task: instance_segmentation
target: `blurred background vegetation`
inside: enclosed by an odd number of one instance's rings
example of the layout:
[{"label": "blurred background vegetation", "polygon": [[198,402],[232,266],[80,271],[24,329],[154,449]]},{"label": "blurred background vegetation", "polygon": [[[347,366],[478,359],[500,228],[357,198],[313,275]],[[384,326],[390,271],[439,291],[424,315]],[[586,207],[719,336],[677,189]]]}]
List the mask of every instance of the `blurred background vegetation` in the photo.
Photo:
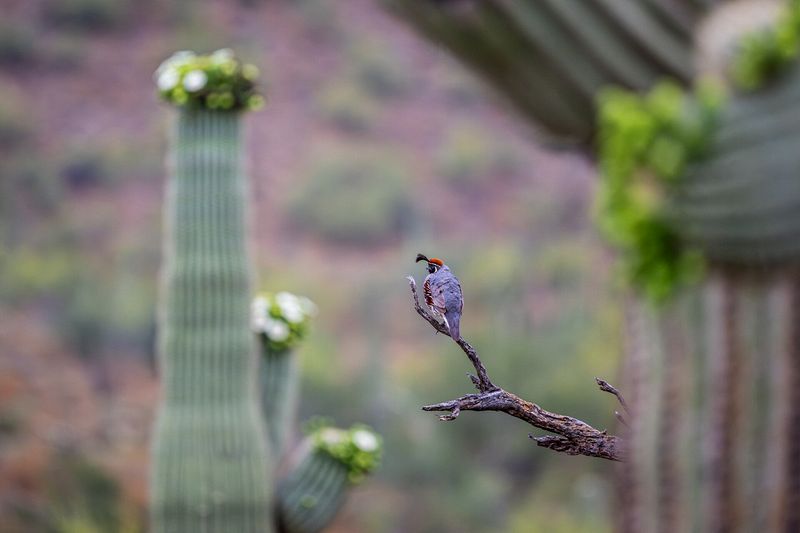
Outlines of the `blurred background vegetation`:
[{"label": "blurred background vegetation", "polygon": [[268,98],[267,109],[248,117],[248,160],[252,182],[252,229],[259,288],[305,294],[318,304],[321,312],[301,353],[303,372],[300,419],[324,411],[343,425],[364,420],[386,437],[383,465],[376,476],[354,493],[332,530],[383,532],[429,531],[600,532],[608,530],[609,465],[596,460],[563,456],[537,449],[527,437],[529,427],[504,415],[465,416],[446,426],[418,409],[423,404],[449,399],[469,390],[467,361],[455,345],[436,335],[411,312],[404,275],[424,275],[412,261],[417,251],[446,258],[465,288],[464,335],[480,350],[495,382],[551,410],[573,414],[600,428],[612,425],[613,402],[595,391],[592,376],[614,377],[620,346],[620,315],[605,253],[588,219],[594,179],[590,165],[577,155],[542,148],[461,67],[380,10],[374,1],[274,0],[205,1],[115,0],[6,0],[0,8],[0,348],[0,523],[10,531],[95,532],[144,530],[149,435],[159,390],[154,358],[156,292],[160,260],[164,151],[171,111],[156,101],[151,76],[157,64],[175,50],[232,47],[263,70]]}]

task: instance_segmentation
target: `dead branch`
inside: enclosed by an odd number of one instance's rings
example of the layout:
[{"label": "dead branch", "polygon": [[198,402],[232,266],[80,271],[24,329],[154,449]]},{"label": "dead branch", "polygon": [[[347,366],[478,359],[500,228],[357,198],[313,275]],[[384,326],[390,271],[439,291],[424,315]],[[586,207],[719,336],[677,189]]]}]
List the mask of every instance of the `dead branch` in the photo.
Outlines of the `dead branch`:
[{"label": "dead branch", "polygon": [[[520,419],[535,427],[556,434],[538,437],[530,436],[540,446],[571,455],[583,455],[619,461],[624,459],[624,444],[620,436],[608,435],[605,430],[601,431],[578,419],[550,412],[531,402],[525,400],[493,384],[475,349],[462,338],[457,343],[467,356],[474,367],[477,376],[469,375],[479,393],[468,394],[457,399],[432,405],[422,406],[423,411],[449,412],[438,417],[443,421],[451,421],[456,419],[462,411],[494,411],[503,412]],[[408,279],[415,311],[438,332],[449,336],[449,330],[420,305],[415,280],[409,275]],[[603,380],[597,379],[598,386],[603,390],[614,394],[627,412],[627,407],[619,391]]]},{"label": "dead branch", "polygon": [[600,389],[601,390],[613,394],[617,399],[627,414],[630,414],[630,411],[626,402],[620,392],[616,388],[612,386],[606,381],[596,377],[595,379]]}]

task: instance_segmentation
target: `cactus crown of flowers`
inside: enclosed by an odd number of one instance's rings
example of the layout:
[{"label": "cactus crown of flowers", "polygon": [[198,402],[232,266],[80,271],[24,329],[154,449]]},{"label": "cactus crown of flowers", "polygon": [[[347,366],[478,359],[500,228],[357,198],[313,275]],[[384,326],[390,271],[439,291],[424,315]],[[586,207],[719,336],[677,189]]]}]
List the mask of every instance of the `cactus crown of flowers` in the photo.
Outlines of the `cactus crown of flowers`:
[{"label": "cactus crown of flowers", "polygon": [[356,424],[348,429],[334,428],[326,418],[316,418],[307,424],[306,429],[315,451],[325,453],[344,464],[348,470],[348,477],[351,483],[358,484],[379,465],[382,449],[382,438],[370,428],[363,424]]},{"label": "cactus crown of flowers", "polygon": [[306,298],[283,291],[275,294],[264,292],[258,294],[254,299],[251,305],[251,328],[260,335],[270,348],[276,351],[288,350],[293,347],[306,336],[310,319],[317,314],[317,307],[312,301]]},{"label": "cactus crown of flowers", "polygon": [[255,65],[240,62],[230,49],[220,49],[208,55],[198,55],[190,51],[179,51],[164,61],[155,72],[154,76],[159,96],[164,100],[181,108],[229,111],[254,110],[263,106],[264,98],[259,94],[256,86],[259,70]]}]

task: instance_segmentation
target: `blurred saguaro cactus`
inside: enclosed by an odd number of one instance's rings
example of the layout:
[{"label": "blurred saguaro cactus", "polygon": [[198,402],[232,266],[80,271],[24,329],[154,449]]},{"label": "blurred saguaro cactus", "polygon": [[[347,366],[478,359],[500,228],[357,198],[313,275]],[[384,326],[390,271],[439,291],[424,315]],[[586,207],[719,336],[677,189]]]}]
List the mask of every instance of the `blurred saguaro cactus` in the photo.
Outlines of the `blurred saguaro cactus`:
[{"label": "blurred saguaro cactus", "polygon": [[[255,348],[249,326],[251,267],[246,244],[246,183],[242,165],[240,114],[233,111],[244,108],[254,93],[251,79],[243,77],[243,67],[226,52],[212,58],[181,54],[166,61],[156,74],[161,95],[180,106],[172,142],[172,171],[166,195],[166,232],[161,305],[159,354],[163,380],[163,397],[156,426],[151,483],[151,511],[153,532],[263,532],[272,531],[269,506],[271,465],[256,396]],[[241,85],[237,92],[213,92],[223,80]],[[218,109],[210,104],[221,99],[226,103]]]},{"label": "blurred saguaro cactus", "polygon": [[655,418],[633,429],[633,449],[652,452],[654,423],[673,428],[679,448],[661,450],[656,457],[630,466],[637,479],[630,488],[638,504],[623,506],[628,510],[627,531],[657,531],[656,526],[640,527],[653,512],[679,530],[796,532],[800,527],[800,449],[798,380],[800,376],[800,319],[799,292],[800,227],[795,218],[800,205],[798,130],[792,111],[800,101],[800,2],[790,1],[774,29],[762,29],[740,37],[740,45],[731,56],[728,71],[734,73],[729,101],[722,111],[707,155],[689,167],[665,199],[667,212],[684,245],[700,251],[707,261],[709,274],[705,282],[658,313],[649,341],[631,353],[627,364],[633,369],[634,397],[661,403]]},{"label": "blurred saguaro cactus", "polygon": [[260,107],[264,100],[255,92],[256,67],[238,62],[228,49],[204,57],[181,51],[165,61],[155,74],[160,96],[179,107],[171,154],[172,175],[168,184],[166,216],[167,224],[159,351],[165,392],[157,420],[151,488],[152,529],[157,532],[218,532],[319,531],[330,523],[344,500],[347,490],[378,464],[381,440],[364,426],[347,432],[324,425],[317,431],[343,437],[334,444],[311,435],[300,449],[304,459],[289,472],[273,504],[276,469],[288,441],[298,390],[297,363],[292,350],[306,332],[308,320],[317,310],[311,301],[283,292],[276,295],[260,294],[250,303],[251,277],[246,231],[247,190],[241,160],[240,111]]},{"label": "blurred saguaro cactus", "polygon": [[[797,426],[800,409],[796,387],[800,369],[797,340],[800,329],[797,301],[800,226],[793,221],[800,201],[795,123],[790,112],[800,100],[797,57],[800,44],[800,3],[792,1],[775,27],[737,36],[726,51],[729,96],[704,134],[703,150],[690,160],[684,157],[673,176],[662,182],[657,209],[672,237],[676,255],[690,250],[704,259],[707,275],[701,283],[689,288],[670,287],[671,297],[658,306],[639,300],[628,303],[628,356],[622,373],[633,413],[628,434],[632,459],[620,468],[618,529],[628,532],[684,531],[796,531],[800,525],[800,449]],[[646,183],[657,170],[639,165],[631,189]],[[674,130],[653,137],[644,151],[652,151],[657,142],[674,138]]]},{"label": "blurred saguaro cactus", "polygon": [[292,428],[299,387],[297,365],[294,349],[306,334],[310,318],[316,313],[316,307],[309,299],[286,292],[259,293],[253,301],[251,323],[258,336],[261,349],[259,376],[261,388],[261,404],[267,432],[275,461],[284,463],[286,474],[277,481],[277,491],[273,508],[276,526],[280,532],[311,533],[323,530],[333,519],[344,502],[348,489],[361,482],[377,465],[381,451],[381,439],[366,426],[358,425],[347,431],[333,427],[325,419],[316,419],[310,424],[307,437],[295,447],[286,450]]},{"label": "blurred saguaro cactus", "polygon": [[380,456],[381,441],[368,427],[356,425],[347,430],[330,427],[324,422],[318,422],[292,456],[293,468],[278,485],[276,512],[279,531],[289,533],[311,533],[320,531],[333,519],[343,503],[347,488],[359,482],[376,467]]},{"label": "blurred saguaro cactus", "polygon": [[698,531],[796,531],[796,510],[790,506],[797,489],[796,429],[797,395],[797,344],[793,338],[797,320],[796,274],[750,269],[726,270],[715,265],[701,287],[682,292],[660,309],[642,301],[629,303],[627,333],[628,356],[623,367],[624,383],[632,413],[628,435],[632,452],[630,462],[620,466],[618,529],[625,532]]},{"label": "blurred saguaro cactus", "polygon": [[713,0],[646,0],[627,2],[612,0],[514,0],[494,1],[472,0],[431,1],[417,0],[381,0],[391,11],[407,21],[425,36],[448,50],[483,77],[514,105],[516,109],[548,134],[559,139],[582,142],[591,141],[595,132],[595,97],[598,91],[609,84],[637,90],[645,90],[664,75],[685,83],[692,79],[692,43],[694,29],[705,14],[717,2]]},{"label": "blurred saguaro cactus", "polygon": [[798,173],[800,162],[798,114],[795,110],[800,98],[800,63],[790,71],[759,91],[735,96],[724,109],[707,158],[690,167],[669,200],[672,219],[687,243],[700,249],[708,258],[716,261],[755,265],[776,264],[796,260],[800,255],[800,183]]},{"label": "blurred saguaro cactus", "polygon": [[281,457],[286,446],[295,412],[299,390],[298,364],[294,349],[306,334],[310,318],[316,313],[316,306],[307,298],[297,296],[287,292],[280,292],[276,294],[259,293],[252,302],[251,313],[252,328],[257,334],[260,347],[259,368],[260,392],[261,406],[273,455],[277,460]]},{"label": "blurred saguaro cactus", "polygon": [[[630,460],[619,466],[617,529],[624,532],[689,531],[800,531],[800,270],[800,225],[796,221],[800,198],[796,107],[800,96],[800,1],[786,0],[782,14],[772,1],[641,1],[635,2],[534,0],[425,2],[413,0],[382,0],[427,37],[444,46],[487,79],[537,126],[559,136],[589,142],[597,151],[604,182],[600,191],[605,226],[630,262],[632,251],[634,291],[627,302],[627,354],[623,369],[623,387],[632,411],[629,430]],[[680,86],[689,85],[707,70],[728,84],[728,100],[711,115],[704,113],[697,94],[673,98]],[[629,97],[612,98],[621,106],[608,115],[608,98],[595,100],[598,90],[609,83],[632,92]],[[675,80],[674,90],[643,96],[643,91],[664,75]],[[627,133],[609,148],[608,116]],[[698,266],[687,254],[705,263],[705,278]],[[690,278],[701,282],[681,287]]]}]

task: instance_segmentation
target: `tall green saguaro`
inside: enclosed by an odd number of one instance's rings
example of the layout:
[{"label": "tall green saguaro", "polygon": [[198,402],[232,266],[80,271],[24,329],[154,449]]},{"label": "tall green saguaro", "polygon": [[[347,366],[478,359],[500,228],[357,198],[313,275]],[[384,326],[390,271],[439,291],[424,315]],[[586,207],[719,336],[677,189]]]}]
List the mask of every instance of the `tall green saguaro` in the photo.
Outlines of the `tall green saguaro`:
[{"label": "tall green saguaro", "polygon": [[238,62],[224,49],[208,57],[179,52],[159,67],[156,80],[162,97],[180,107],[171,146],[171,172],[166,195],[166,232],[161,301],[159,352],[163,389],[154,442],[151,493],[152,530],[156,532],[271,532],[270,498],[272,485],[269,453],[256,394],[256,353],[249,323],[251,272],[246,239],[246,180],[242,169],[241,110],[261,104],[254,88],[255,68]]}]

